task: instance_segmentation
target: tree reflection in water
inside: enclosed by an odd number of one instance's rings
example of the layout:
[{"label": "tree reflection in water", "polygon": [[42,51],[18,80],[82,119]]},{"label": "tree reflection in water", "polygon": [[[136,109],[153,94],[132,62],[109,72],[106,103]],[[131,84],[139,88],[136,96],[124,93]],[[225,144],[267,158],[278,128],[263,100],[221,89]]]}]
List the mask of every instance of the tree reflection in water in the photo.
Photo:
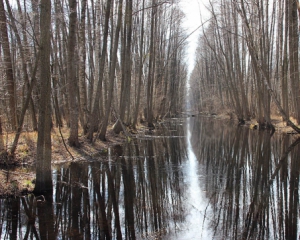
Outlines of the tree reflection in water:
[{"label": "tree reflection in water", "polygon": [[202,174],[204,178],[203,187],[210,201],[212,211],[210,217],[211,228],[214,232],[214,238],[239,239],[297,239],[299,232],[297,225],[299,220],[298,215],[299,199],[298,192],[300,164],[299,160],[300,148],[299,140],[293,141],[292,137],[285,135],[275,135],[271,137],[269,133],[264,131],[255,131],[240,127],[233,132],[231,128],[214,121],[202,121],[193,123],[192,137],[193,149],[200,162],[204,167]]},{"label": "tree reflection in water", "polygon": [[[0,199],[1,222],[0,231],[0,239],[189,239],[199,233],[199,238],[208,236],[203,231],[211,231],[210,237],[216,239],[297,239],[299,235],[298,227],[300,146],[289,136],[276,134],[271,137],[267,132],[253,131],[246,128],[227,125],[212,120],[194,118],[189,120],[189,143],[191,153],[187,153],[186,138],[180,137],[184,135],[184,129],[180,122],[167,122],[162,124],[156,138],[136,138],[122,148],[118,146],[114,148],[104,161],[94,161],[76,162],[54,166],[53,171],[54,186],[53,195],[36,197],[32,195],[20,198]],[[192,208],[198,209],[192,213]]]}]

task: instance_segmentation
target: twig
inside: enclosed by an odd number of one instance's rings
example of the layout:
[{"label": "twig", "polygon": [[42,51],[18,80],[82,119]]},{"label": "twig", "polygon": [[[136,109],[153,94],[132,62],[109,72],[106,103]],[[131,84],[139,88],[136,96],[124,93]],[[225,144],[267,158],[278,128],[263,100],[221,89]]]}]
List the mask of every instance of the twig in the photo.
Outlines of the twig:
[{"label": "twig", "polygon": [[97,132],[95,137],[92,142],[94,145],[96,141],[99,137],[101,130],[102,126],[102,122],[99,123],[101,124],[99,124]]},{"label": "twig", "polygon": [[121,119],[120,118],[120,117],[114,108],[113,107],[113,111],[112,111],[114,115],[120,123],[122,127],[124,133],[127,137],[131,137],[132,135],[128,132]]},{"label": "twig", "polygon": [[73,161],[75,158],[74,157],[69,150],[66,144],[62,134],[60,125],[58,123],[58,126],[59,132],[63,142],[65,148],[71,157]]}]

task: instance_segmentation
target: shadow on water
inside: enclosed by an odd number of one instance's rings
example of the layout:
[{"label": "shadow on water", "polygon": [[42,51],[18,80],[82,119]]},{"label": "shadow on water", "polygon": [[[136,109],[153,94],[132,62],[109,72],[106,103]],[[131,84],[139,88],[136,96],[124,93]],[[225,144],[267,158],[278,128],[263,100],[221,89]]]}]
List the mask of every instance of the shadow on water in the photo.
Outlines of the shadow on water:
[{"label": "shadow on water", "polygon": [[53,166],[53,174],[54,184],[53,195],[36,197],[32,195],[20,198],[0,199],[0,239],[7,239],[297,239],[299,235],[299,189],[300,147],[299,140],[293,141],[292,136],[278,135],[271,136],[265,132],[254,131],[207,119],[190,118],[185,123],[177,120],[163,123],[160,127],[156,137],[138,137],[123,147],[117,146],[110,150],[106,161],[75,162]]}]

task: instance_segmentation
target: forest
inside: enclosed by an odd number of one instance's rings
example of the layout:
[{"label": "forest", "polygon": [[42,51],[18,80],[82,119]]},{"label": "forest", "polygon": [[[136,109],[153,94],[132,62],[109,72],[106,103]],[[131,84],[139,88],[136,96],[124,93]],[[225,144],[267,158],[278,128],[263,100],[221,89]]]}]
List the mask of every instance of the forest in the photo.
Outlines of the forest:
[{"label": "forest", "polygon": [[[51,128],[68,129],[68,146],[80,148],[78,137],[80,131],[90,143],[98,140],[105,141],[108,126],[113,125],[113,131],[117,134],[129,128],[134,129],[143,120],[151,129],[155,122],[166,117],[175,116],[183,106],[187,76],[187,68],[184,60],[187,35],[182,26],[184,16],[176,0],[169,1],[149,0],[44,0],[0,0],[0,33],[1,37],[0,64],[1,85],[0,126],[0,146],[2,163],[12,161],[16,152],[21,133],[25,131],[37,131],[37,168],[41,178],[45,178],[51,167]],[[6,140],[8,134],[13,135],[11,141]],[[47,184],[39,187],[46,190]],[[49,180],[45,179],[41,182],[47,182],[51,185]]]},{"label": "forest", "polygon": [[237,118],[242,125],[246,120],[255,119],[260,129],[273,129],[272,117],[277,115],[297,132],[300,132],[296,124],[300,122],[299,73],[299,17],[300,9],[298,0],[279,0],[275,1],[257,0],[227,0],[213,1],[209,0],[207,8],[211,16],[199,36],[195,67],[191,77],[191,93],[194,107],[201,112],[211,113],[222,111],[233,117]]},{"label": "forest", "polygon": [[79,134],[91,143],[98,141],[107,141],[107,133],[109,128],[116,134],[122,132],[133,131],[142,123],[150,129],[154,129],[154,124],[162,119],[177,116],[186,109],[186,100],[191,110],[201,113],[217,114],[224,113],[243,124],[250,119],[256,119],[259,129],[274,129],[271,118],[276,115],[299,133],[300,114],[299,81],[299,29],[298,25],[300,9],[298,0],[272,0],[207,0],[203,11],[209,11],[209,19],[199,27],[200,31],[194,69],[189,77],[186,59],[187,46],[190,33],[183,26],[185,15],[180,6],[180,0],[0,0],[0,92],[0,140],[1,164],[8,165],[14,162],[21,134],[25,132],[36,132],[36,181],[35,188],[37,192],[52,189],[51,170],[52,138],[51,133],[54,128],[68,132],[66,144],[72,148],[80,148]]}]

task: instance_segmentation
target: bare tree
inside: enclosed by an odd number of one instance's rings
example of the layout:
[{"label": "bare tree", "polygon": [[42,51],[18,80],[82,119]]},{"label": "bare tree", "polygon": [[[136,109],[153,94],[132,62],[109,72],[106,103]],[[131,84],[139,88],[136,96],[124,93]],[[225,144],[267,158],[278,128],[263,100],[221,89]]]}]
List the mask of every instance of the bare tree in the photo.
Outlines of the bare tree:
[{"label": "bare tree", "polygon": [[111,9],[111,0],[107,0],[106,4],[105,13],[105,20],[104,27],[103,40],[102,51],[99,62],[99,78],[97,83],[96,92],[93,103],[91,115],[89,119],[89,128],[87,138],[92,141],[93,139],[93,134],[97,128],[99,124],[99,119],[100,103],[99,103],[101,95],[102,89],[102,84],[104,76],[104,70],[107,54],[108,33],[109,27],[109,21]]},{"label": "bare tree", "polygon": [[79,33],[79,56],[80,60],[79,73],[79,79],[80,107],[80,119],[85,135],[87,132],[87,122],[88,114],[87,97],[86,76],[86,55],[87,57],[86,48],[86,14],[87,0],[82,0],[81,3],[81,15]]},{"label": "bare tree", "polygon": [[130,123],[129,117],[130,111],[131,81],[132,59],[131,54],[132,44],[131,46],[132,38],[132,0],[126,0],[125,13],[125,21],[124,21],[121,51],[121,72],[122,76],[121,81],[120,97],[119,110],[119,117],[116,123],[113,128],[115,133],[120,133],[122,130],[122,126],[123,122],[126,122],[128,126]]},{"label": "bare tree", "polygon": [[109,77],[108,98],[106,109],[106,113],[105,113],[99,137],[102,141],[106,140],[105,136],[106,134],[109,117],[111,112],[111,108],[113,100],[113,94],[115,78],[115,74],[117,61],[117,55],[119,40],[119,35],[121,27],[122,19],[122,11],[123,1],[119,0],[118,7],[118,15],[117,24],[115,32],[115,37],[112,48],[112,54],[110,64]]},{"label": "bare tree", "polygon": [[76,62],[75,58],[76,58],[75,52],[76,46],[76,40],[77,18],[77,0],[69,0],[70,13],[69,16],[69,25],[68,48],[68,58],[67,62],[68,86],[69,109],[70,115],[70,133],[68,141],[70,145],[75,147],[79,147],[78,132],[78,119],[79,115],[78,100],[78,83],[76,73]]}]

